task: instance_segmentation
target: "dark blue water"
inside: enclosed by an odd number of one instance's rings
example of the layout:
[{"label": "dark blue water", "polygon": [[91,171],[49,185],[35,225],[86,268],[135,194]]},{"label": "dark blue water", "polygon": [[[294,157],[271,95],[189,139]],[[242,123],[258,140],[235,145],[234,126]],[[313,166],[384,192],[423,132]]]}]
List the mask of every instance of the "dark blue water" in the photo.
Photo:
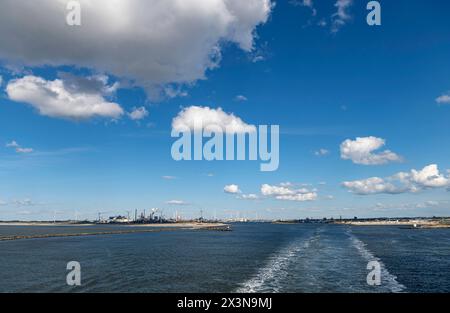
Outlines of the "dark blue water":
[{"label": "dark blue water", "polygon": [[[450,229],[425,230],[403,229],[395,227],[354,227],[331,225],[285,225],[248,223],[233,225],[233,232],[187,231],[167,231],[163,232],[21,240],[0,242],[0,292],[450,292]],[[66,232],[79,231],[70,228],[0,226],[0,235]],[[66,285],[66,266],[69,261],[77,261],[81,263],[82,286],[73,288]],[[368,273],[367,262],[377,260],[382,266],[382,286],[368,286],[366,279]]]}]

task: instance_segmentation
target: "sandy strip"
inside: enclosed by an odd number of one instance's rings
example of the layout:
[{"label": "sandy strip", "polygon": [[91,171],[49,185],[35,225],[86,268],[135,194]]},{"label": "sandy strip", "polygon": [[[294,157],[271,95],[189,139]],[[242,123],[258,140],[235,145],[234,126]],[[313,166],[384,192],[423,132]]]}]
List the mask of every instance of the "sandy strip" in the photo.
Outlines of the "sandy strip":
[{"label": "sandy strip", "polygon": [[43,226],[47,227],[54,226],[75,227],[91,226],[95,226],[97,224],[82,224],[68,223],[58,222],[54,223],[46,222],[0,222],[0,226]]},{"label": "sandy strip", "polygon": [[450,224],[445,224],[438,221],[410,220],[412,221],[354,221],[336,222],[336,224],[346,225],[359,226],[401,226],[415,228],[421,228],[425,229],[436,228],[450,228]]},{"label": "sandy strip", "polygon": [[[145,233],[178,230],[197,230],[220,231],[230,230],[230,226],[226,224],[216,223],[176,223],[172,224],[153,224],[133,225],[129,225],[129,227],[135,227],[134,229],[126,230],[96,231],[91,232],[75,233],[53,234],[18,235],[14,235],[0,236],[0,241],[8,241],[26,239],[52,238],[59,237],[73,237],[86,236],[109,235],[140,233]],[[24,226],[30,226],[30,224],[23,225],[20,223],[13,224],[8,222],[7,225]],[[37,223],[32,226],[50,226],[44,223]],[[56,225],[61,226],[75,226],[71,224],[66,225],[62,224]],[[142,229],[136,229],[136,226],[140,227]],[[128,225],[120,225],[125,227]],[[49,224],[54,226],[55,224]]]},{"label": "sandy strip", "polygon": [[101,226],[108,226],[112,227],[116,226],[127,227],[136,227],[159,228],[188,228],[197,229],[215,227],[225,227],[229,225],[222,223],[207,223],[189,222],[173,223],[169,223],[157,224],[159,223],[151,224],[93,224],[95,223],[87,224],[82,224],[59,222],[54,223],[44,222],[0,222],[0,226],[36,226],[49,227],[53,226],[64,227],[78,227]]},{"label": "sandy strip", "polygon": [[156,232],[159,230],[154,229],[152,230],[141,230],[119,231],[102,232],[82,233],[75,233],[69,234],[71,233],[61,234],[50,234],[28,235],[15,235],[0,237],[0,241],[8,241],[26,239],[40,239],[44,238],[67,237],[71,237],[88,236],[109,235],[122,234],[141,233],[152,232]]}]

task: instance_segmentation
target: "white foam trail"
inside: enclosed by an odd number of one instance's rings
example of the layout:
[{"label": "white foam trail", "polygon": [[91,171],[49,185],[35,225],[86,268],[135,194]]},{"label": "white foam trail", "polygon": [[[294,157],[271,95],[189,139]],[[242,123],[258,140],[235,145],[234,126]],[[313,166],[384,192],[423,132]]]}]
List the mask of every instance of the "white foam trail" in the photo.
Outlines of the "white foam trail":
[{"label": "white foam trail", "polygon": [[362,257],[368,262],[375,261],[379,262],[381,269],[381,279],[383,283],[390,291],[396,293],[402,292],[407,288],[397,281],[397,277],[389,272],[385,265],[380,258],[376,257],[367,247],[367,245],[352,234],[349,233],[349,235],[354,247],[358,250]]},{"label": "white foam trail", "polygon": [[288,273],[288,267],[292,259],[302,251],[308,248],[313,240],[317,238],[317,235],[305,240],[296,240],[270,258],[268,263],[262,268],[258,272],[254,277],[242,284],[242,286],[235,291],[239,293],[275,292],[274,293],[279,292],[279,283]]}]

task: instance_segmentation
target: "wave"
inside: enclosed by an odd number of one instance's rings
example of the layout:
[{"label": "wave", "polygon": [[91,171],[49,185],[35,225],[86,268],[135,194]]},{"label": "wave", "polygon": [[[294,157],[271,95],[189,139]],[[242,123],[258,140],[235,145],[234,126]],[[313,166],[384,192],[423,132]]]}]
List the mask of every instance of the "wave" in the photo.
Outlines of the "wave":
[{"label": "wave", "polygon": [[[241,284],[235,292],[240,293],[260,293],[271,292],[276,293],[281,292],[284,285],[293,279],[291,272],[298,262],[310,270],[304,273],[303,279],[309,282],[307,287],[322,285],[321,280],[326,278],[318,271],[317,266],[314,262],[320,261],[331,262],[327,258],[330,252],[326,253],[323,249],[328,249],[340,243],[334,241],[330,243],[326,242],[331,238],[326,235],[322,236],[324,229],[320,228],[308,238],[296,239],[272,255],[263,267],[259,269],[253,277]],[[353,235],[350,230],[347,233],[350,240],[350,245],[341,246],[342,249],[350,249],[355,248],[365,262],[375,261],[379,262],[381,269],[382,286],[389,292],[399,293],[405,291],[406,287],[397,281],[397,277],[389,272],[385,264],[368,249],[366,244]],[[320,241],[323,243],[316,246],[316,241]],[[329,262],[325,267],[332,265]],[[361,291],[367,290],[364,287]]]},{"label": "wave", "polygon": [[354,247],[358,250],[360,254],[367,262],[376,261],[380,264],[381,270],[381,279],[383,283],[391,292],[398,293],[402,292],[406,290],[406,286],[405,286],[397,281],[397,277],[389,272],[385,264],[368,249],[366,244],[360,240],[355,236],[349,232],[350,239],[352,242]]},{"label": "wave", "polygon": [[258,271],[258,273],[251,279],[243,283],[241,287],[236,290],[237,293],[247,293],[270,292],[276,293],[280,292],[280,282],[289,274],[288,272],[289,266],[294,258],[299,255],[299,253],[309,248],[309,247],[314,240],[317,240],[320,235],[319,233],[305,240],[296,240],[277,252],[276,254],[271,257],[266,265]]}]

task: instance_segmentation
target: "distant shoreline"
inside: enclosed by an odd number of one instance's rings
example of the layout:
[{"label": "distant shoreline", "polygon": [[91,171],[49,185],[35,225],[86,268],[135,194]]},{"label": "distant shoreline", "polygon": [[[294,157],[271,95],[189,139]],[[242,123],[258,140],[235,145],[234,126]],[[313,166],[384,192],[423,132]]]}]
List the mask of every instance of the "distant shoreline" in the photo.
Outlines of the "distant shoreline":
[{"label": "distant shoreline", "polygon": [[142,227],[165,228],[169,227],[176,228],[203,228],[213,226],[224,226],[228,224],[222,223],[210,223],[190,222],[168,223],[137,224],[119,223],[115,224],[109,223],[111,224],[83,223],[59,222],[43,222],[33,221],[29,222],[21,221],[15,221],[9,222],[4,221],[0,222],[0,226],[53,226],[76,227],[103,226],[111,226],[134,227]]},{"label": "distant shoreline", "polygon": [[433,229],[450,228],[450,217],[418,217],[412,218],[402,217],[400,218],[364,218],[356,219],[358,218],[350,219],[316,219],[294,220],[282,220],[271,222],[274,224],[284,225],[303,224],[321,224],[338,225],[361,226],[395,226],[404,228],[425,229]]},{"label": "distant shoreline", "polygon": [[51,223],[53,222],[24,222],[22,221],[6,222],[2,221],[4,222],[0,222],[0,226],[72,226],[76,227],[89,226],[94,226],[98,224],[93,223],[89,223],[83,224],[79,223],[79,224],[75,223],[61,222]]},{"label": "distant shoreline", "polygon": [[379,221],[373,220],[375,221],[335,221],[334,224],[342,225],[361,226],[400,226],[413,228],[432,229],[446,228],[450,228],[450,224],[444,223],[438,220],[408,220],[404,221],[400,220],[391,220],[387,221],[385,220]]},{"label": "distant shoreline", "polygon": [[[56,238],[63,237],[76,237],[87,236],[110,235],[158,232],[176,230],[196,230],[219,231],[227,231],[231,230],[230,225],[221,223],[193,223],[156,224],[126,225],[113,224],[115,225],[109,225],[113,228],[115,226],[120,226],[125,228],[129,227],[129,230],[124,229],[107,231],[97,231],[77,233],[47,234],[21,235],[12,235],[0,236],[0,241],[8,241],[28,239]],[[59,226],[80,227],[85,226],[87,227],[98,226],[98,224],[81,224],[59,223],[44,223],[32,222],[28,223],[24,222],[13,222],[9,223],[1,222],[0,226],[29,226],[48,227]]]}]

